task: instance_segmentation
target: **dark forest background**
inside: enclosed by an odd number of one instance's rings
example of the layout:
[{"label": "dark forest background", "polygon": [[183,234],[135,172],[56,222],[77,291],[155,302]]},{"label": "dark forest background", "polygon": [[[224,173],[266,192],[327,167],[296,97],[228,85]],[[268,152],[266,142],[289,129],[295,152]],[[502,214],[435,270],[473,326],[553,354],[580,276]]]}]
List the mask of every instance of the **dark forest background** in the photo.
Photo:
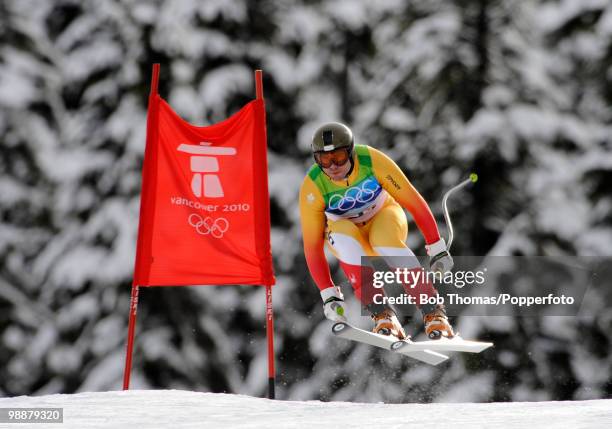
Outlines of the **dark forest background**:
[{"label": "dark forest background", "polygon": [[[332,338],[317,289],[310,280],[303,256],[297,207],[298,186],[312,161],[309,150],[311,132],[323,121],[339,120],[351,125],[358,141],[382,149],[397,162],[442,221],[440,202],[443,192],[475,170],[481,179],[476,187],[453,201],[456,255],[611,256],[612,247],[612,3],[604,0],[431,0],[427,1],[213,0],[137,0],[67,1],[1,0],[0,5],[0,396],[120,389],[121,385],[130,289],[137,232],[141,169],[144,155],[146,108],[152,63],[161,62],[160,92],[185,119],[202,126],[225,119],[254,97],[253,69],[263,69],[267,112],[273,251],[277,282],[274,293],[279,398],[394,402],[558,400],[604,398],[612,396],[612,309],[595,294],[575,317],[458,317],[453,321],[464,336],[494,341],[497,347],[478,356],[460,355],[437,367],[429,367],[398,355]],[[264,395],[267,387],[263,288],[243,286],[141,289],[132,388],[166,388]],[[422,238],[411,219],[408,244],[420,255],[424,254]],[[414,334],[422,328],[412,320],[407,327]],[[350,301],[353,316],[360,314],[356,301]]]}]

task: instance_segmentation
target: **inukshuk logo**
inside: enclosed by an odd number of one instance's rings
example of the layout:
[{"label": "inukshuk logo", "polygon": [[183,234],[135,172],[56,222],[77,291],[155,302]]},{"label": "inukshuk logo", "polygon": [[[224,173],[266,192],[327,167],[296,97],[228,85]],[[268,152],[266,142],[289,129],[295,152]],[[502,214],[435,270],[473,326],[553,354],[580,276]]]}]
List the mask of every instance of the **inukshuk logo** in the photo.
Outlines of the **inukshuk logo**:
[{"label": "inukshuk logo", "polygon": [[[223,198],[225,194],[217,173],[220,171],[217,156],[231,156],[236,155],[236,148],[231,148],[211,147],[212,143],[201,141],[199,145],[180,144],[177,150],[192,155],[190,161],[191,172],[193,173],[191,184],[191,189],[194,196],[200,198],[203,196],[207,198]],[[226,218],[220,217],[215,219],[209,216],[204,217],[195,213],[191,213],[188,218],[189,223],[200,235],[210,235],[216,238],[222,238],[224,234],[229,228],[229,222]]]}]

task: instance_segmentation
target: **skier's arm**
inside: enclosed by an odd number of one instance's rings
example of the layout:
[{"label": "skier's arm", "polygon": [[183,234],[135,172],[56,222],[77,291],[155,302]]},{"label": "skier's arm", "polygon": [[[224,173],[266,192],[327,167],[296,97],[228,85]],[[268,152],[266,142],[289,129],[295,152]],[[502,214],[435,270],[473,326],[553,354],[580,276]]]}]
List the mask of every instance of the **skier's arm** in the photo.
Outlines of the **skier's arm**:
[{"label": "skier's arm", "polygon": [[325,216],[324,212],[325,204],[322,195],[310,177],[306,176],[300,190],[299,201],[302,231],[304,247],[304,253],[310,273],[314,281],[321,291],[334,286],[327,261],[324,252]]},{"label": "skier's arm", "polygon": [[440,236],[435,219],[427,203],[409,181],[394,161],[384,154],[376,149],[369,147],[369,152],[372,158],[373,170],[376,177],[379,182],[388,193],[403,207],[410,212],[425,239],[427,246],[440,241]]}]

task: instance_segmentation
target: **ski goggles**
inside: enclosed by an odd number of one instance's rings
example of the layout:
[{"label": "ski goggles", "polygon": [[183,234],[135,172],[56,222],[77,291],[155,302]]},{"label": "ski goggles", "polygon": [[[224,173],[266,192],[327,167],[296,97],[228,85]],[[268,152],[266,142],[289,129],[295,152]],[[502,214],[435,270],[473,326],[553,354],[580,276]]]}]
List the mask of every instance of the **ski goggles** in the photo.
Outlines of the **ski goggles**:
[{"label": "ski goggles", "polygon": [[343,147],[327,152],[315,152],[314,154],[315,160],[318,165],[324,168],[329,168],[334,164],[337,166],[343,166],[350,158],[350,152],[349,148]]}]

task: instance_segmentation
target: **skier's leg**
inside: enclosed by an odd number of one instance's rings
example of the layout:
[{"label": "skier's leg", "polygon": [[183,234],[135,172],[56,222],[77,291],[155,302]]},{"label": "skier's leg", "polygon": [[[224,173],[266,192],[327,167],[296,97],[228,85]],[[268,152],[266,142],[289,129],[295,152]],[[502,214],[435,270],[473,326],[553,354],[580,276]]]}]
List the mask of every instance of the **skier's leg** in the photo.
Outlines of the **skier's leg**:
[{"label": "skier's leg", "polygon": [[362,285],[362,274],[366,273],[365,279],[373,279],[373,269],[369,266],[361,266],[361,256],[375,256],[374,252],[366,238],[367,228],[360,228],[350,221],[346,220],[339,220],[334,222],[328,222],[327,243],[333,254],[339,259],[341,267],[353,287],[356,296],[365,308],[370,312],[375,323],[374,332],[389,335],[393,335],[401,339],[406,337],[405,333],[394,312],[385,305],[374,303],[374,295],[382,292],[374,289],[372,285]]},{"label": "skier's leg", "polygon": [[[384,257],[397,256],[402,256],[403,264],[398,264],[396,258],[388,258],[387,264],[395,268],[406,268],[416,274],[411,278],[419,280],[403,285],[406,292],[415,298],[418,304],[421,293],[433,298],[439,294],[425,274],[413,252],[405,244],[407,236],[407,222],[404,212],[398,204],[390,204],[382,209],[373,219],[369,234],[369,241],[374,251],[379,255]],[[442,336],[453,337],[454,333],[446,315],[443,304],[427,304],[421,305],[417,304],[423,315],[426,333],[431,339],[436,339]],[[420,276],[416,277],[421,272]]]},{"label": "skier's leg", "polygon": [[[415,275],[422,271],[420,264],[413,252],[405,243],[407,238],[408,228],[407,220],[402,208],[397,204],[390,204],[383,208],[372,220],[372,224],[369,233],[369,243],[377,255],[385,257],[387,264],[393,268],[406,268],[416,274],[412,277],[420,279],[414,285],[410,284],[403,285],[407,293],[415,297],[418,303],[419,294],[424,294],[431,297],[437,296],[437,292],[423,271],[418,277]],[[433,310],[434,304],[430,307],[417,305],[423,311],[427,313]]]}]

